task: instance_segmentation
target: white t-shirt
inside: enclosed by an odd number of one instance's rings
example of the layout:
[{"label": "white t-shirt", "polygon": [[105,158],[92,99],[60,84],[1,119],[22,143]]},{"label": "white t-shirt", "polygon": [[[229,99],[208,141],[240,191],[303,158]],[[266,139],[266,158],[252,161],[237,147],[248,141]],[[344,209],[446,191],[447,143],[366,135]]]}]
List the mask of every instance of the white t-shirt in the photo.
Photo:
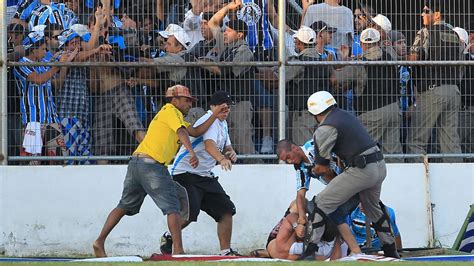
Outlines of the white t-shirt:
[{"label": "white t-shirt", "polygon": [[[212,170],[216,164],[216,160],[205,150],[204,140],[213,140],[217,145],[218,150],[222,152],[226,146],[232,145],[228,133],[228,127],[227,122],[216,119],[206,132],[202,136],[195,138],[190,136],[191,143],[196,154],[199,160],[199,164],[197,168],[192,168],[189,163],[190,155],[186,148],[182,145],[175,158],[175,160],[171,169],[171,174],[174,175],[181,174],[187,172],[202,176],[210,177],[214,176]],[[194,128],[205,122],[213,113],[209,111],[194,123]]]},{"label": "white t-shirt", "polygon": [[348,40],[344,41],[344,38],[347,38],[347,34],[350,34],[351,42],[346,42],[351,44],[354,34],[354,29],[353,12],[348,8],[344,6],[331,6],[324,3],[319,4],[314,4],[309,6],[307,10],[303,21],[303,25],[310,27],[313,23],[317,21],[322,21],[329,25],[328,26],[337,28],[337,32],[333,34],[333,38],[330,46],[336,49],[338,49],[340,45]]}]

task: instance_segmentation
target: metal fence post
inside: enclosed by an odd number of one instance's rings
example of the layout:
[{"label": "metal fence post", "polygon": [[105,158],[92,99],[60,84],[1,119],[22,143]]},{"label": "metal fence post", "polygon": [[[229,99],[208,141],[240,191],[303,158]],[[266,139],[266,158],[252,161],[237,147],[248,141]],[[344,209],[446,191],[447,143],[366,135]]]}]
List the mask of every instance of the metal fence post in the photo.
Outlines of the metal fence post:
[{"label": "metal fence post", "polygon": [[7,164],[7,141],[8,137],[7,130],[7,121],[8,117],[7,112],[7,51],[7,0],[0,0],[0,132],[1,130],[0,137],[1,141],[0,146],[0,164],[5,165]]},{"label": "metal fence post", "polygon": [[279,140],[284,139],[285,137],[286,126],[285,124],[286,110],[285,106],[286,100],[285,90],[286,90],[285,84],[285,80],[286,72],[285,74],[286,52],[285,43],[286,21],[286,0],[278,0],[278,34],[278,53],[279,67],[278,104],[278,136]]}]

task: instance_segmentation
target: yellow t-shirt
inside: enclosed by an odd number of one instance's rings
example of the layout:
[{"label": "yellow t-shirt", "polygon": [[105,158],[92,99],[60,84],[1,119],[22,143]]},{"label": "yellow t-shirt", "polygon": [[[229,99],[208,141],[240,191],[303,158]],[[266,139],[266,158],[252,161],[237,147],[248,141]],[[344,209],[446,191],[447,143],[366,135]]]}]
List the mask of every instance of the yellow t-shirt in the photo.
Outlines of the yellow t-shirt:
[{"label": "yellow t-shirt", "polygon": [[148,128],[147,133],[144,139],[137,148],[134,153],[144,153],[151,157],[155,160],[166,165],[170,164],[174,158],[181,144],[177,134],[177,130],[182,127],[188,127],[189,123],[185,122],[181,111],[171,104],[169,103],[163,106],[153,119]]}]

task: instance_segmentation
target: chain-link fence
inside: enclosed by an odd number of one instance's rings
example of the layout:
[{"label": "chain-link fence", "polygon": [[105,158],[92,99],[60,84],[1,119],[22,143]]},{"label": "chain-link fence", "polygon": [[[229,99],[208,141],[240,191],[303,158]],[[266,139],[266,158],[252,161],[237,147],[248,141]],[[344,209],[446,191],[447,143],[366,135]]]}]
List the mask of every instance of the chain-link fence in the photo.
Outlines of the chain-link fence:
[{"label": "chain-link fence", "polygon": [[8,33],[8,72],[6,100],[8,121],[2,129],[2,152],[8,154],[8,164],[71,164],[124,163],[145,136],[148,125],[166,101],[165,94],[167,88],[176,84],[186,85],[198,101],[184,118],[192,124],[206,112],[211,95],[220,90],[228,91],[235,102],[227,119],[232,143],[242,163],[276,162],[275,147],[278,140],[286,136],[300,146],[310,139],[317,124],[306,108],[307,98],[316,91],[327,90],[335,96],[339,107],[358,117],[392,162],[419,161],[425,153],[435,161],[455,162],[470,161],[473,157],[473,125],[474,5],[470,0],[390,1],[345,1],[329,0],[323,1],[223,0],[67,0],[58,2],[23,0],[8,2],[7,11]]}]

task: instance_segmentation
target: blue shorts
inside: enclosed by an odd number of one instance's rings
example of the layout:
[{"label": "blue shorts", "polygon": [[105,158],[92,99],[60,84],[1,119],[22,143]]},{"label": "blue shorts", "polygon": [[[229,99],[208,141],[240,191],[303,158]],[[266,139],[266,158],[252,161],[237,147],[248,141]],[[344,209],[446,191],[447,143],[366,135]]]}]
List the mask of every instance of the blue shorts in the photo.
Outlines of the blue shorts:
[{"label": "blue shorts", "polygon": [[125,210],[127,215],[134,215],[139,213],[142,204],[146,195],[149,195],[158,207],[160,208],[164,215],[175,213],[180,213],[181,206],[178,196],[178,192],[176,185],[165,166],[157,163],[152,163],[144,162],[133,156],[128,165],[127,172],[124,182],[122,197],[117,207]]},{"label": "blue shorts", "polygon": [[273,107],[274,99],[275,96],[270,93],[263,85],[260,81],[256,80],[255,79],[254,91],[254,95],[250,95],[250,100],[255,109],[266,107],[270,107],[269,108]]}]

